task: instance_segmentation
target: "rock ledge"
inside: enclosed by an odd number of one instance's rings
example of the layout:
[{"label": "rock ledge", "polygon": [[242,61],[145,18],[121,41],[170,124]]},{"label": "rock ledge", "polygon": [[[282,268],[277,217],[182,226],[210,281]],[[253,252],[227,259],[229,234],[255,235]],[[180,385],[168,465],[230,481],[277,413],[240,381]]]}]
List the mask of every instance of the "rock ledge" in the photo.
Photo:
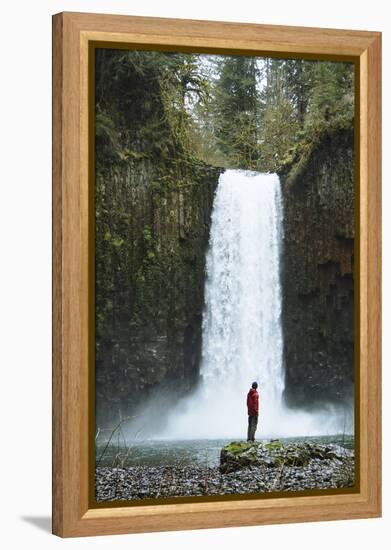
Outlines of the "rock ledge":
[{"label": "rock ledge", "polygon": [[232,442],[221,449],[220,460],[220,472],[224,474],[240,470],[251,467],[264,468],[305,467],[310,466],[312,462],[335,461],[340,463],[351,462],[354,458],[354,451],[345,448],[339,445],[333,444],[322,445],[305,442],[285,445],[278,440],[272,440],[266,443],[238,441],[240,442]]}]

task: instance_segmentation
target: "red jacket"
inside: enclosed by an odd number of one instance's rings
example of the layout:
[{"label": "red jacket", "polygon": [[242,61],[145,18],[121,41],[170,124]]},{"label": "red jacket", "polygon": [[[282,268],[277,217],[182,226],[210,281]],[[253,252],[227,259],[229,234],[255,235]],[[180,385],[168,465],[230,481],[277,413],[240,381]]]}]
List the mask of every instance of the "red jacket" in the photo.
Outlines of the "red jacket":
[{"label": "red jacket", "polygon": [[248,391],[247,398],[248,415],[251,416],[257,416],[259,413],[259,395],[256,389],[252,388]]}]

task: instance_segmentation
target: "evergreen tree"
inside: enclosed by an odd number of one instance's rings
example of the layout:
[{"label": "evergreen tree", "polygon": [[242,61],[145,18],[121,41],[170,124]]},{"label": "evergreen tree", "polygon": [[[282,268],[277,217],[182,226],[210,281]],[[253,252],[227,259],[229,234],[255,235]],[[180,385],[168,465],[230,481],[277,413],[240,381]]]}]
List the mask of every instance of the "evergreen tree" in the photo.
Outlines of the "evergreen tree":
[{"label": "evergreen tree", "polygon": [[286,61],[277,59],[267,59],[265,63],[265,83],[261,93],[259,141],[259,152],[260,158],[259,167],[260,171],[276,171],[286,159],[288,154],[296,142],[299,128],[298,119],[294,104],[287,85],[288,75]]},{"label": "evergreen tree", "polygon": [[257,75],[258,71],[255,58],[241,56],[243,57],[223,57],[218,61],[219,77],[215,89],[215,105],[214,110],[216,139],[217,145],[227,160],[229,165],[245,168],[255,168],[258,156],[257,133],[257,106],[258,102],[257,91]]},{"label": "evergreen tree", "polygon": [[309,100],[309,110],[305,120],[305,129],[308,134],[320,133],[328,129],[342,127],[352,127],[354,118],[354,72],[352,64],[331,62],[313,62],[313,66],[312,70],[313,74],[311,90],[311,94]]}]

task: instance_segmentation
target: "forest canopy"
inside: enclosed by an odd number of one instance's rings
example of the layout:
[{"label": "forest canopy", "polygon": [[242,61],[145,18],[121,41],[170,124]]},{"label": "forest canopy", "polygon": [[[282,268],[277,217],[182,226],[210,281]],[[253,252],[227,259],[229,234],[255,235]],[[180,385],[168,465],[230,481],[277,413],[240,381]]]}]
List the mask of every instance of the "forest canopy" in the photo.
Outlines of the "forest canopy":
[{"label": "forest canopy", "polygon": [[122,158],[135,154],[182,154],[197,158],[210,165],[258,170],[262,172],[279,171],[283,165],[292,161],[319,140],[321,134],[343,128],[352,128],[354,119],[354,67],[352,63],[290,59],[260,58],[241,56],[225,56],[142,51],[98,50],[97,61],[96,106],[97,110],[96,131],[98,138],[104,139],[108,147]]}]

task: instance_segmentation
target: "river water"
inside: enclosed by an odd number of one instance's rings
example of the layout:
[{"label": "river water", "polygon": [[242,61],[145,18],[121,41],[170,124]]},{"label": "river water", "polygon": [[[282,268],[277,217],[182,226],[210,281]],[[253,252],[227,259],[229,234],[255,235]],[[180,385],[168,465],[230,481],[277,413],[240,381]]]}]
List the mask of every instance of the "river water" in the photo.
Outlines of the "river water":
[{"label": "river water", "polygon": [[[123,442],[112,444],[105,450],[105,445],[98,445],[96,451],[97,462],[101,466],[186,466],[194,465],[199,466],[218,466],[221,448],[232,441],[231,439],[210,439],[208,440],[173,440],[129,442],[125,448]],[[312,437],[281,438],[281,443],[294,443],[306,441],[319,444],[336,443],[350,449],[354,449],[354,439],[352,435],[335,435]]]}]

